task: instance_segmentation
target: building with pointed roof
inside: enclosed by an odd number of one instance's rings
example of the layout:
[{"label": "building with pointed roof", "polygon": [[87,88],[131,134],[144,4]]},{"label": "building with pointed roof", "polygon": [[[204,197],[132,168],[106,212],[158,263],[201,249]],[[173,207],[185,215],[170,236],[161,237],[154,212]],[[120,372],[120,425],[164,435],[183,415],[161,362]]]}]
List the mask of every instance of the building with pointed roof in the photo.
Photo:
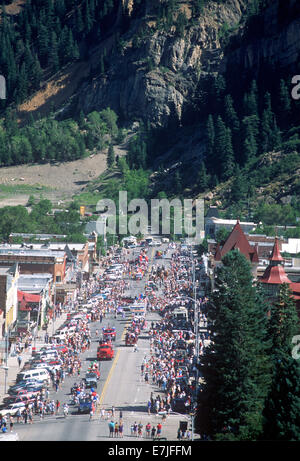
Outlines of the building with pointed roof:
[{"label": "building with pointed roof", "polygon": [[237,220],[236,224],[227,238],[223,244],[224,245],[218,244],[217,246],[214,258],[216,264],[220,263],[222,259],[228,252],[236,249],[240,251],[247,259],[251,263],[253,267],[253,275],[257,276],[256,275],[256,269],[259,262],[257,250],[257,246],[251,246],[240,224],[239,220]]},{"label": "building with pointed roof", "polygon": [[284,283],[288,284],[293,294],[293,297],[296,303],[298,315],[300,311],[300,283],[295,283],[290,280],[285,271],[284,266],[284,259],[280,253],[278,237],[276,235],[274,246],[271,254],[269,260],[269,264],[259,281],[264,284],[265,289],[269,297],[270,301],[277,299],[280,287]]}]

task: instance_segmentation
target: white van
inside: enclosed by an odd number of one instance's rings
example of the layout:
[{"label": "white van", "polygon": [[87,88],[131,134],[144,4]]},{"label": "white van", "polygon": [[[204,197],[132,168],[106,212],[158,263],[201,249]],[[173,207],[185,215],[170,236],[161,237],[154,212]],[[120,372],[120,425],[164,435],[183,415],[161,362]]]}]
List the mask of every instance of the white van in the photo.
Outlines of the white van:
[{"label": "white van", "polygon": [[46,383],[49,385],[51,382],[50,375],[48,371],[44,369],[30,369],[32,370],[25,371],[18,374],[17,377],[16,381],[19,382],[24,380],[25,381],[31,379],[36,379],[37,381]]},{"label": "white van", "polygon": [[72,326],[73,327],[67,327],[61,330],[56,333],[55,332],[54,338],[59,338],[57,339],[64,340],[64,338],[65,340],[67,333],[69,337],[73,335],[76,331],[76,327]]}]

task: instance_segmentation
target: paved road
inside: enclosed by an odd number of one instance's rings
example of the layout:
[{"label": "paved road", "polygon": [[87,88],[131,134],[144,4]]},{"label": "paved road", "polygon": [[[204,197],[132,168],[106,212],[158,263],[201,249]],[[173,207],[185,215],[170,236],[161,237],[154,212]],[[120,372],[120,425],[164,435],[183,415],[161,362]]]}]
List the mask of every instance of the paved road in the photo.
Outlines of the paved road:
[{"label": "paved road", "polygon": [[[110,440],[108,434],[108,420],[100,419],[100,408],[111,409],[113,405],[116,409],[115,420],[119,419],[119,412],[122,411],[124,424],[124,441],[133,439],[130,429],[131,423],[140,422],[145,426],[149,422],[154,426],[162,419],[154,414],[148,415],[146,405],[152,391],[156,394],[161,391],[143,380],[140,373],[140,366],[145,355],[149,357],[149,344],[148,329],[142,330],[138,343],[138,349],[136,353],[132,347],[126,347],[124,343],[124,333],[126,324],[131,320],[129,314],[126,319],[107,317],[102,323],[96,322],[90,324],[92,336],[92,341],[90,350],[81,355],[82,361],[82,368],[81,377],[83,377],[91,361],[96,359],[97,342],[95,336],[95,330],[109,324],[116,327],[115,357],[113,361],[102,362],[100,367],[101,375],[97,390],[100,397],[100,404],[94,417],[90,422],[89,414],[79,415],[74,407],[70,407],[70,415],[65,419],[62,415],[46,416],[42,421],[36,416],[33,425],[15,424],[15,429],[21,441],[93,441]],[[186,419],[186,416],[173,414],[169,416],[163,426],[162,436],[170,440],[176,440],[179,420]],[[70,388],[77,379],[73,377],[67,377],[60,390],[56,393],[51,389],[49,398],[63,402],[70,402]],[[143,292],[148,276],[146,275],[142,281],[130,281],[130,295],[137,295]],[[158,314],[152,312],[147,314],[148,325],[160,318]],[[149,268],[151,268],[156,248],[152,248],[149,252]],[[140,249],[135,249],[130,256],[137,255]],[[160,260],[160,264],[168,265],[168,260]]]}]

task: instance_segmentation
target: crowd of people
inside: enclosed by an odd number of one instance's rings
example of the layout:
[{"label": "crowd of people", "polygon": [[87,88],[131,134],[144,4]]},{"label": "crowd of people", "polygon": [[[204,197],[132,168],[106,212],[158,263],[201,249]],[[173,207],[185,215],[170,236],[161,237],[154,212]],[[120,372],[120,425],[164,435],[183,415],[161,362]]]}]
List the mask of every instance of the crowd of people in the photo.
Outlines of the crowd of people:
[{"label": "crowd of people", "polygon": [[[61,366],[51,372],[53,390],[57,393],[67,376],[78,378],[71,391],[73,402],[77,406],[82,399],[89,399],[92,403],[91,417],[94,413],[100,398],[94,389],[87,390],[84,379],[80,379],[82,370],[81,354],[90,349],[91,341],[90,322],[103,323],[108,315],[116,317],[120,315],[125,316],[121,308],[126,302],[129,279],[136,278],[137,274],[147,275],[147,283],[150,288],[148,292],[140,295],[139,299],[147,299],[147,312],[157,312],[162,318],[158,321],[152,321],[149,330],[150,352],[149,357],[145,356],[141,365],[141,379],[155,387],[156,391],[151,393],[147,405],[148,416],[153,414],[162,416],[162,423],[155,424],[136,422],[130,426],[130,435],[140,438],[161,437],[163,423],[171,412],[187,413],[193,409],[197,376],[196,369],[196,338],[194,330],[194,306],[190,299],[193,294],[192,261],[190,254],[172,243],[153,264],[149,265],[149,259],[147,255],[147,248],[140,249],[137,256],[130,260],[126,250],[122,250],[122,278],[115,280],[106,279],[105,275],[108,270],[117,260],[115,253],[103,258],[100,277],[82,281],[77,300],[63,306],[64,311],[71,313],[81,305],[89,304],[89,309],[81,310],[82,316],[75,321],[70,318],[68,325],[75,326],[75,332],[68,334],[62,339],[56,335],[52,336],[46,331],[44,340],[46,344],[66,346],[64,352],[60,351],[60,362]],[[32,424],[36,414],[41,420],[46,415],[58,415],[63,407],[65,416],[68,410],[65,404],[50,396],[49,389],[42,389],[35,397],[30,405],[16,415],[17,423]],[[99,418],[108,420],[109,436],[122,438],[124,434],[124,424],[122,414],[117,420],[113,412],[101,408]],[[132,321],[127,333],[138,336],[141,329],[147,327],[146,318],[136,316]],[[204,297],[198,305],[199,322],[207,328],[206,308],[207,301]],[[173,315],[173,310],[180,306],[185,306],[188,314],[186,319],[177,320]],[[210,338],[207,332],[202,332],[199,336],[199,353],[202,354]],[[190,430],[178,432],[178,438],[190,438]],[[0,427],[6,427],[8,423],[7,418],[1,417]],[[96,334],[97,340],[101,341],[98,328]]]},{"label": "crowd of people", "polygon": [[[141,364],[141,373],[145,381],[156,386],[158,392],[155,397],[152,391],[147,404],[148,414],[159,414],[164,420],[170,412],[189,413],[193,406],[198,375],[196,371],[196,337],[194,329],[194,305],[191,298],[193,293],[192,260],[191,255],[185,250],[181,250],[180,246],[172,247],[170,263],[167,269],[163,263],[162,267],[158,265],[153,266],[150,277],[157,283],[162,279],[162,294],[153,293],[148,300],[149,309],[159,312],[161,316],[161,320],[157,322],[152,322],[149,333],[150,339],[150,357]],[[203,298],[197,303],[199,324],[204,328],[198,337],[199,343],[199,355],[203,354],[205,348],[209,343],[209,334],[203,330],[207,327],[206,310],[207,299]],[[188,314],[186,318],[178,320],[173,314],[174,310],[180,306],[184,306]],[[180,437],[188,438],[188,431],[185,435],[181,433]]]}]

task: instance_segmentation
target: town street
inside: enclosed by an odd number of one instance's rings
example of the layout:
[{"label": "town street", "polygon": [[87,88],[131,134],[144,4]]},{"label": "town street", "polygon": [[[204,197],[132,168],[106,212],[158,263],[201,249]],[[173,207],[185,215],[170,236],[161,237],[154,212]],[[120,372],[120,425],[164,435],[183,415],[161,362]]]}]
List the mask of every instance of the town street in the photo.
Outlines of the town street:
[{"label": "town street", "polygon": [[[125,346],[124,337],[126,325],[130,322],[131,314],[127,313],[124,319],[119,315],[116,319],[112,313],[102,320],[102,325],[99,321],[90,323],[91,337],[91,348],[81,355],[82,368],[80,376],[84,376],[91,362],[96,359],[96,354],[98,343],[95,332],[108,325],[116,327],[116,340],[114,344],[115,356],[112,361],[99,361],[101,375],[97,389],[99,396],[99,405],[91,421],[89,414],[78,414],[77,407],[70,405],[71,400],[70,389],[76,381],[76,377],[66,377],[57,393],[51,387],[49,399],[61,401],[60,415],[47,415],[41,420],[35,416],[33,425],[25,424],[15,424],[15,428],[21,441],[74,441],[109,440],[108,419],[101,417],[101,408],[107,411],[115,408],[115,419],[119,418],[121,411],[124,424],[124,433],[123,440],[132,440],[131,426],[134,422],[141,423],[145,426],[149,422],[155,426],[162,418],[154,414],[148,415],[147,405],[151,392],[159,390],[151,384],[145,382],[141,375],[140,368],[145,356],[149,358],[150,346],[148,331],[152,321],[157,321],[161,318],[157,312],[147,312],[147,325],[139,337],[137,351],[131,346]],[[176,433],[180,419],[186,419],[186,416],[173,414],[169,416],[165,424],[166,432],[163,436],[168,434],[168,440],[176,439]],[[146,273],[142,281],[130,280],[128,295],[135,296],[143,293],[148,277]],[[62,403],[69,403],[69,415],[65,418],[62,412]],[[153,262],[153,256],[156,248],[152,248],[149,252],[149,273]],[[132,257],[138,255],[138,249],[134,249],[128,257]],[[163,262],[166,268],[169,262],[166,258]]]}]

